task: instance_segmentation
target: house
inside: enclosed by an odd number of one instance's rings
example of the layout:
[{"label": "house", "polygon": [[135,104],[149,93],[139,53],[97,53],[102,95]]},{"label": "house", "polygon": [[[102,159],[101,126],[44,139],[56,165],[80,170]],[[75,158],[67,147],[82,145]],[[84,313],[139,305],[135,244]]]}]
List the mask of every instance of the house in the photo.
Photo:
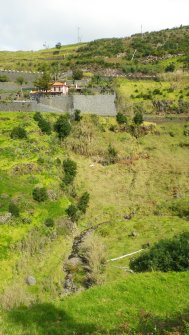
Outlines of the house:
[{"label": "house", "polygon": [[68,87],[65,81],[64,83],[61,82],[55,82],[51,87],[50,91],[55,94],[60,94],[62,93],[63,95],[67,95],[68,93],[69,88]]}]

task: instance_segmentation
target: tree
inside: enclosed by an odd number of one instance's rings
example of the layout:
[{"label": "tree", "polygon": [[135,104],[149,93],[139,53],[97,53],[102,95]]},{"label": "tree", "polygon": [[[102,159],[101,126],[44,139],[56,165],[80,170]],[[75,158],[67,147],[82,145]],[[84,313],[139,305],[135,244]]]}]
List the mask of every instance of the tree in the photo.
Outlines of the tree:
[{"label": "tree", "polygon": [[77,173],[77,165],[75,161],[74,163],[74,161],[70,159],[67,159],[63,161],[63,165],[64,175],[63,182],[67,185],[72,183]]},{"label": "tree", "polygon": [[116,121],[117,119],[118,124],[127,124],[127,117],[122,113],[118,112],[116,116]]},{"label": "tree", "polygon": [[90,197],[90,194],[88,192],[84,192],[80,199],[79,198],[78,208],[81,212],[86,213],[86,209],[87,209]]},{"label": "tree", "polygon": [[33,118],[35,121],[39,121],[43,118],[40,112],[36,112],[33,117]]},{"label": "tree", "polygon": [[57,132],[60,139],[63,139],[69,135],[71,131],[71,125],[67,117],[63,116],[60,116],[56,122],[54,126],[54,130]]},{"label": "tree", "polygon": [[141,125],[143,122],[143,116],[142,112],[138,111],[137,111],[134,116],[133,120],[136,125]]},{"label": "tree", "polygon": [[35,87],[39,88],[38,89],[46,91],[49,90],[49,89],[51,85],[50,80],[51,82],[50,74],[48,72],[44,72],[41,77],[38,78],[34,83]]},{"label": "tree", "polygon": [[27,133],[25,129],[21,127],[14,127],[12,130],[10,135],[12,139],[22,139],[27,138]]},{"label": "tree", "polygon": [[39,188],[41,187],[36,187],[33,191],[32,193],[33,197],[33,199],[39,202],[42,202],[48,199],[48,196],[47,191],[45,187]]},{"label": "tree", "polygon": [[79,69],[75,69],[74,71],[73,69],[73,73],[72,76],[74,80],[81,80],[83,76],[83,72]]},{"label": "tree", "polygon": [[62,45],[61,46],[61,42],[59,42],[54,46],[58,49],[60,49]]}]

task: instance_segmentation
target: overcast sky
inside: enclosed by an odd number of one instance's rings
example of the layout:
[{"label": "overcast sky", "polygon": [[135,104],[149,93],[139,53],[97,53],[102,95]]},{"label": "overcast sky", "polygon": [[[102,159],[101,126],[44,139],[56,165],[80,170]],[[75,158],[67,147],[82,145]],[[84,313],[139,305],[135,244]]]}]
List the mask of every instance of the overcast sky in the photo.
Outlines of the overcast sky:
[{"label": "overcast sky", "polygon": [[176,27],[189,24],[189,0],[109,0],[10,0],[0,0],[0,50],[32,50],[43,49],[44,44],[52,48],[58,41],[64,44],[70,44],[78,42],[78,27],[80,27],[80,33],[81,41],[89,41],[100,38],[109,37],[124,37],[141,31],[141,25],[144,32]]}]

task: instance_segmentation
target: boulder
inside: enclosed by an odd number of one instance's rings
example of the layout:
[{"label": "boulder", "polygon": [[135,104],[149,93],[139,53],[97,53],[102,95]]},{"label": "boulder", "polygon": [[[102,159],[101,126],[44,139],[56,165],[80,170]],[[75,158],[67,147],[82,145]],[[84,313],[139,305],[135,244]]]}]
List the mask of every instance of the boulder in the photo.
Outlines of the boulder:
[{"label": "boulder", "polygon": [[26,279],[26,283],[30,286],[34,286],[36,284],[36,280],[35,277],[31,276],[28,276]]}]

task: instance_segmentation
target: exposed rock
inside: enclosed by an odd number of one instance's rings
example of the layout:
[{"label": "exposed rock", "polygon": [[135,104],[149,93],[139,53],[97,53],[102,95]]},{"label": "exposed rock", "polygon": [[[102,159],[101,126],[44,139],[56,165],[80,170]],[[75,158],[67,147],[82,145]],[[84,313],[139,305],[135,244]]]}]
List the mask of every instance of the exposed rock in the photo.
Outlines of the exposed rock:
[{"label": "exposed rock", "polygon": [[10,213],[5,213],[5,214],[0,216],[0,224],[5,224],[9,222],[12,216],[12,214]]},{"label": "exposed rock", "polygon": [[36,284],[36,280],[35,277],[31,276],[28,276],[26,279],[26,283],[30,286],[34,286]]},{"label": "exposed rock", "polygon": [[128,233],[128,237],[137,237],[138,235],[136,231],[132,231],[129,235]]}]

